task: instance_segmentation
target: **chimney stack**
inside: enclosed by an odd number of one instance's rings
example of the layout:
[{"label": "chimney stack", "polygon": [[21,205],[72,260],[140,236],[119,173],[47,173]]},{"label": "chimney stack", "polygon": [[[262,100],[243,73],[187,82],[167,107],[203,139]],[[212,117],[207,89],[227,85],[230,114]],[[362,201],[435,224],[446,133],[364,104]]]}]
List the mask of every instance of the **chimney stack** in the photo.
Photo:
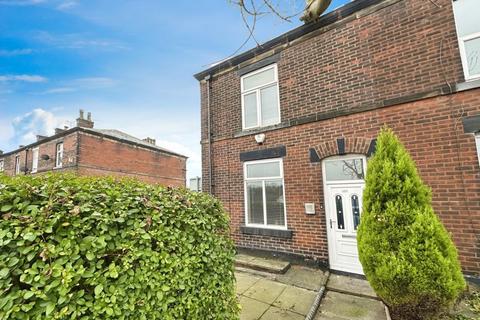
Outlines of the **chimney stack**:
[{"label": "chimney stack", "polygon": [[88,112],[87,117],[87,119],[84,118],[84,110],[82,109],[80,109],[79,114],[79,118],[76,119],[77,127],[92,128],[94,127],[94,123],[92,120],[91,116],[91,112]]},{"label": "chimney stack", "polygon": [[47,138],[47,137],[42,135],[38,135],[36,136],[37,142],[43,140]]},{"label": "chimney stack", "polygon": [[156,144],[156,140],[152,138],[148,137],[144,139],[141,140],[147,143],[155,146]]}]

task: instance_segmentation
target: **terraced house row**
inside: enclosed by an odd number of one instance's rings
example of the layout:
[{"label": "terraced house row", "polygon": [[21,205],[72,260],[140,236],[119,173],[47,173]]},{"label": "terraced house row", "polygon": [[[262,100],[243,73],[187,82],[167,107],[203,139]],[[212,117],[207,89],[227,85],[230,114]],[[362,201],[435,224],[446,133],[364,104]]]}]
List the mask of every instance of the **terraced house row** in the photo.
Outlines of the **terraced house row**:
[{"label": "terraced house row", "polygon": [[458,248],[464,274],[475,277],[480,276],[480,168],[479,163],[480,133],[480,24],[477,18],[480,14],[479,0],[356,0],[321,17],[318,21],[301,26],[258,47],[215,65],[195,75],[200,82],[201,98],[203,189],[220,198],[231,215],[231,231],[237,247],[283,254],[295,258],[308,259],[327,265],[333,270],[362,274],[362,268],[358,259],[356,233],[362,214],[362,194],[368,169],[367,160],[375,151],[376,137],[381,127],[388,125],[397,133],[417,163],[421,177],[432,188],[434,209],[450,232]]},{"label": "terraced house row", "polygon": [[51,136],[37,136],[37,141],[6,153],[0,153],[0,172],[10,175],[40,174],[51,172],[74,172],[80,175],[97,176],[110,176],[135,178],[150,183],[155,183],[172,186],[185,186],[186,180],[186,165],[187,157],[163,148],[156,145],[155,139],[149,138],[139,139],[116,129],[100,129],[94,128],[94,123],[89,112],[85,118],[84,110],[80,110],[79,118],[77,118],[75,127],[71,128],[56,129],[55,134]]}]

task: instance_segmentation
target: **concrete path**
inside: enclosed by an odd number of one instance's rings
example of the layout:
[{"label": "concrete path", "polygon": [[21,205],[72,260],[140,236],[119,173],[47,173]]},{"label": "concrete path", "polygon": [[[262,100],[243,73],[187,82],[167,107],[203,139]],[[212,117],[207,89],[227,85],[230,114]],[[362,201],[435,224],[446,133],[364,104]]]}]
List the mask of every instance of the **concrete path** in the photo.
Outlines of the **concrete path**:
[{"label": "concrete path", "polygon": [[[304,320],[311,308],[317,294],[321,287],[326,287],[325,293],[315,316],[314,320],[387,320],[384,307],[366,280],[353,277],[332,274],[330,275],[322,270],[294,265],[290,266],[277,259],[257,258],[242,255],[237,258],[236,278],[237,282],[237,294],[242,308],[240,318],[242,320]],[[272,272],[263,272],[258,270],[272,270]],[[251,264],[253,268],[247,268]]]},{"label": "concrete path", "polygon": [[303,320],[309,311],[313,303],[318,289],[325,284],[326,279],[325,274],[321,270],[313,269],[297,266],[292,266],[284,275],[250,272],[246,270],[236,272],[237,284],[237,293],[242,308],[240,320]]},{"label": "concrete path", "polygon": [[387,320],[384,306],[377,298],[375,293],[366,280],[351,277],[332,274],[329,279],[326,286],[327,290],[314,320]]}]

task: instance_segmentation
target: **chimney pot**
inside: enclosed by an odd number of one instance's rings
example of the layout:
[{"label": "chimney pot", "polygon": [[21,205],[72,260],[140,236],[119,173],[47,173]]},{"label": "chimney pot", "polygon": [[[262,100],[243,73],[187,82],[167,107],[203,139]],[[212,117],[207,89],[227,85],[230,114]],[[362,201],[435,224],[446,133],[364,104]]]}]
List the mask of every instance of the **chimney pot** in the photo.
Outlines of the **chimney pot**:
[{"label": "chimney pot", "polygon": [[148,137],[144,139],[142,139],[142,140],[147,143],[155,146],[156,144],[156,140],[152,138]]},{"label": "chimney pot", "polygon": [[80,116],[81,117],[77,118],[76,123],[77,127],[89,128],[93,128],[94,126],[94,122],[92,121],[91,112],[88,112],[87,117],[87,119],[84,118],[84,112],[81,108],[80,112]]}]

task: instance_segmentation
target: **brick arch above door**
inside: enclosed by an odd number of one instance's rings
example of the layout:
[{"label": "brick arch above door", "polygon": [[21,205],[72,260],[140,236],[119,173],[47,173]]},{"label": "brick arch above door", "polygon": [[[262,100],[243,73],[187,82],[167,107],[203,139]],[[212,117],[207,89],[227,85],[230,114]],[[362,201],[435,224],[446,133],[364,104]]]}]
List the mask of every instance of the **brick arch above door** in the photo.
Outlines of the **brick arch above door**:
[{"label": "brick arch above door", "polygon": [[376,139],[360,137],[340,137],[340,138],[329,140],[322,143],[313,147],[309,149],[310,155],[310,161],[313,163],[321,162],[324,159],[329,157],[334,156],[349,154],[361,154],[365,155],[369,157],[375,152],[376,144]]}]

